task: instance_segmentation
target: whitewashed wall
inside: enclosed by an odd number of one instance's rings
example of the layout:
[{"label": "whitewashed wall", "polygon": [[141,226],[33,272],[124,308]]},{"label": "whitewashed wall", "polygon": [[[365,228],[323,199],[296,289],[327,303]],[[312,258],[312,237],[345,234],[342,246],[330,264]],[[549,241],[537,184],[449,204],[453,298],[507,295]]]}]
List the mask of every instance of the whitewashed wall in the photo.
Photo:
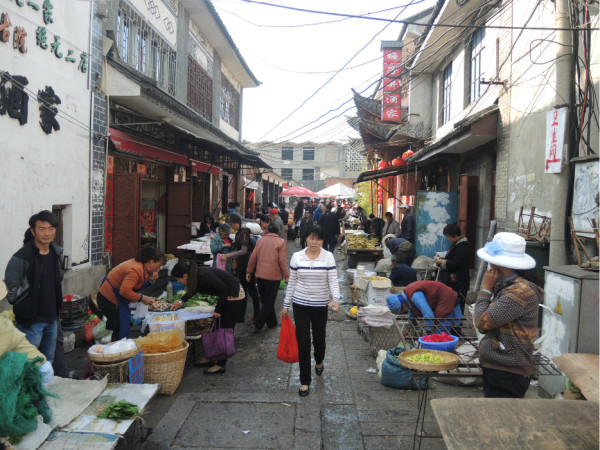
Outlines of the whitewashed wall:
[{"label": "whitewashed wall", "polygon": [[[25,90],[29,95],[27,124],[21,125],[7,114],[0,116],[0,218],[2,233],[0,244],[0,270],[2,274],[11,255],[20,248],[29,217],[42,209],[51,209],[53,205],[66,205],[64,238],[66,255],[75,263],[88,260],[90,203],[90,91],[88,87],[88,74],[79,70],[80,54],[89,51],[90,3],[74,0],[52,0],[53,23],[44,24],[42,11],[35,11],[24,2],[21,8],[14,1],[0,0],[0,12],[8,14],[11,22],[9,42],[0,42],[0,71],[26,77],[29,83]],[[42,90],[50,85],[61,101],[57,118],[61,130],[47,134],[41,129],[37,97],[38,90]],[[25,39],[27,52],[23,53],[13,47],[14,26],[24,27],[27,34]],[[36,44],[36,28],[46,26],[48,48],[44,50]],[[58,58],[50,49],[56,35],[60,36],[62,58]],[[75,64],[65,61],[69,49],[74,50]],[[44,1],[36,1],[40,8]]]}]

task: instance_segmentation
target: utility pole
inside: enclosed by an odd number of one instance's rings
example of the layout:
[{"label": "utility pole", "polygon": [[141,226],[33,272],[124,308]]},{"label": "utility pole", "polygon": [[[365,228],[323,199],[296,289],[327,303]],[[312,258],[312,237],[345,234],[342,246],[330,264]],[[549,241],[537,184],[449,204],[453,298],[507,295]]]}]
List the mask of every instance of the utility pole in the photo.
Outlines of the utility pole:
[{"label": "utility pole", "polygon": [[[549,266],[567,265],[569,261],[565,246],[565,225],[566,218],[571,212],[566,210],[569,178],[570,151],[563,151],[563,164],[560,174],[545,174],[553,179],[552,227],[551,231],[549,255]],[[572,101],[571,92],[572,88],[571,69],[573,54],[572,45],[577,44],[572,42],[572,33],[566,29],[572,28],[569,18],[569,0],[556,0],[556,20],[557,34],[556,83],[556,98],[555,105],[565,105]],[[567,114],[567,125],[566,130],[570,129],[571,118]],[[570,136],[567,131],[566,136]]]}]

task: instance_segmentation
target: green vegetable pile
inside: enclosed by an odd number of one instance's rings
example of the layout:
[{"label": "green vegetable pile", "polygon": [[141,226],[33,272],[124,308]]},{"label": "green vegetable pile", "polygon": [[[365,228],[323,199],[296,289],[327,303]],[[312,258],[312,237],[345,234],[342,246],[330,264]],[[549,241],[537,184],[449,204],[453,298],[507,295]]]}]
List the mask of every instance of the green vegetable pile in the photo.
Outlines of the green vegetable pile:
[{"label": "green vegetable pile", "polygon": [[117,422],[121,422],[123,420],[135,418],[139,415],[139,408],[134,404],[128,402],[124,400],[117,402],[112,402],[97,416],[98,418],[107,419],[113,420]]},{"label": "green vegetable pile", "polygon": [[[207,294],[197,293],[183,304],[182,308],[197,306],[201,306],[201,302],[205,302],[211,305],[216,305],[218,301],[218,297]],[[177,301],[182,298],[185,294],[185,290],[181,290],[171,298],[165,298],[164,301],[169,303],[173,303]]]}]

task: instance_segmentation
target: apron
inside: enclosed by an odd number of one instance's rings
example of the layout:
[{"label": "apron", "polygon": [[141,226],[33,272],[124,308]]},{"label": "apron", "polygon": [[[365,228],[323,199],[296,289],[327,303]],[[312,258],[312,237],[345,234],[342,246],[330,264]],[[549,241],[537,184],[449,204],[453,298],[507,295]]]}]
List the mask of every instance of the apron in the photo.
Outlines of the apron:
[{"label": "apron", "polygon": [[[113,286],[106,276],[105,276],[101,285],[105,282],[105,281],[109,283],[118,302],[119,314],[119,334],[118,339],[129,338],[130,334],[130,329],[131,311],[129,307],[129,301],[120,295],[119,290]],[[140,290],[150,285],[149,280],[145,280],[140,289]]]}]

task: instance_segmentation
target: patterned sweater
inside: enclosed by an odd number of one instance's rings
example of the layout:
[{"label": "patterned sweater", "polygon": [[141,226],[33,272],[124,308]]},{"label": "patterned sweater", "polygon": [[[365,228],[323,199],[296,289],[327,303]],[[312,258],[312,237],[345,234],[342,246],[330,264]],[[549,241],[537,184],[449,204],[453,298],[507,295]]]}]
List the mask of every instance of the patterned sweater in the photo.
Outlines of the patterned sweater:
[{"label": "patterned sweater", "polygon": [[534,342],[537,330],[538,305],[543,299],[543,290],[533,283],[519,277],[513,272],[496,285],[493,296],[480,290],[476,303],[474,316],[475,326],[485,335],[479,344],[479,352],[480,362],[483,367],[501,370],[525,376],[531,376],[534,362],[533,358]]}]

